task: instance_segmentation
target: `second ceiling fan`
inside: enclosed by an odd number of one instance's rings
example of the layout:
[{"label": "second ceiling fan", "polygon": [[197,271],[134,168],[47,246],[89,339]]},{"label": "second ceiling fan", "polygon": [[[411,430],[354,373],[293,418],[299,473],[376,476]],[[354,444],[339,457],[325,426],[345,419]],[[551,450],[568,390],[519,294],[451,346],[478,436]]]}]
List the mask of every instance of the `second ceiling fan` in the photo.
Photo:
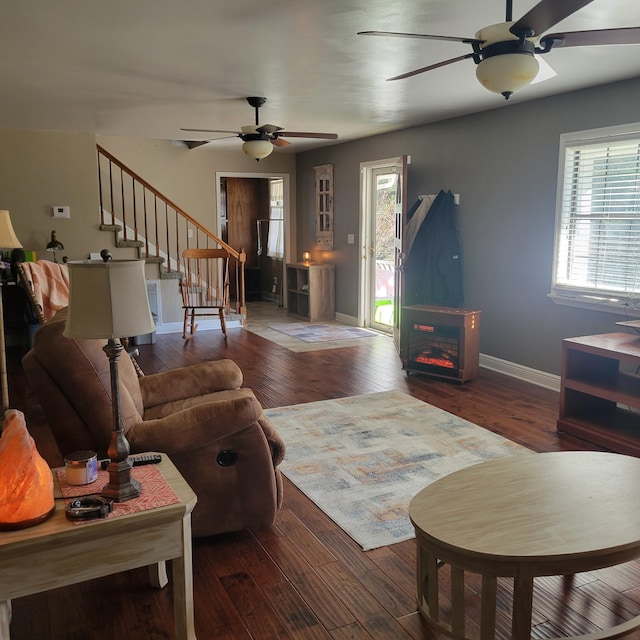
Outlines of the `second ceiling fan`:
[{"label": "second ceiling fan", "polygon": [[[266,101],[266,97],[247,97],[246,100],[255,111],[255,124],[242,126],[240,131],[218,130],[195,128],[182,128],[181,130],[187,132],[215,133],[230,134],[243,140],[242,150],[247,155],[257,161],[266,157],[272,152],[274,146],[282,147],[292,144],[285,137],[313,138],[333,140],[337,139],[338,135],[334,133],[294,132],[285,130],[281,127],[270,124],[259,125],[259,109]],[[210,140],[200,142],[186,143],[191,147],[199,146],[211,141]]]},{"label": "second ceiling fan", "polygon": [[555,33],[539,36],[545,31],[593,1],[589,0],[542,0],[517,21],[512,21],[512,0],[506,0],[506,22],[481,28],[472,38],[424,34],[375,31],[361,31],[358,35],[388,36],[462,42],[471,45],[473,52],[420,68],[388,79],[397,80],[406,78],[448,65],[466,59],[472,59],[476,64],[476,75],[481,84],[489,90],[501,94],[507,99],[516,91],[532,83],[538,73],[539,65],[535,55],[548,53],[552,48],[565,47],[640,44],[640,27],[617,28]]}]

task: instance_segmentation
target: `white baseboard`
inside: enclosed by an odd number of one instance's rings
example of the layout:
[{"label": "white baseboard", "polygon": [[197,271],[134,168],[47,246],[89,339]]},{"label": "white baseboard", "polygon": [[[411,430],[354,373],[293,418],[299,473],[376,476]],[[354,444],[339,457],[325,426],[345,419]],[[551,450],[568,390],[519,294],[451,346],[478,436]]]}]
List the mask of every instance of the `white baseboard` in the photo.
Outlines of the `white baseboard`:
[{"label": "white baseboard", "polygon": [[[159,334],[182,333],[183,329],[183,322],[176,322],[163,323],[156,326],[156,333]],[[215,318],[214,319],[204,320],[198,320],[196,324],[198,325],[198,331],[213,330],[220,330],[220,323],[219,319]],[[242,323],[238,320],[231,320],[227,319],[226,324],[227,328],[242,328]]]},{"label": "white baseboard", "polygon": [[336,313],[335,318],[336,321],[352,326],[358,326],[358,321],[357,317],[349,316],[344,314]]},{"label": "white baseboard", "polygon": [[480,366],[484,368],[540,386],[555,391],[560,391],[560,376],[533,369],[522,365],[483,354],[480,354]]}]

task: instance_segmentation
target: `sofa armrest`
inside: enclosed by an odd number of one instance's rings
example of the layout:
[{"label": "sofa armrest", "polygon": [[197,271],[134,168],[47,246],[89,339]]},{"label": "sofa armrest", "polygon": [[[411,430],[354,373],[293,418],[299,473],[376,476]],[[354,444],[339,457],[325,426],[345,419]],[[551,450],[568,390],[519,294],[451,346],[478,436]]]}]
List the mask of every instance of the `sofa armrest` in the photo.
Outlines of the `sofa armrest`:
[{"label": "sofa armrest", "polygon": [[256,410],[255,402],[249,397],[242,397],[193,406],[163,418],[144,421],[134,425],[126,433],[133,452],[150,451],[160,451],[170,455],[181,454],[191,451],[204,448],[241,430],[258,423],[259,416]]},{"label": "sofa armrest", "polygon": [[156,374],[149,375],[139,378],[143,404],[147,408],[191,397],[203,395],[217,391],[237,389],[243,384],[243,373],[236,363],[229,359],[204,362]]}]

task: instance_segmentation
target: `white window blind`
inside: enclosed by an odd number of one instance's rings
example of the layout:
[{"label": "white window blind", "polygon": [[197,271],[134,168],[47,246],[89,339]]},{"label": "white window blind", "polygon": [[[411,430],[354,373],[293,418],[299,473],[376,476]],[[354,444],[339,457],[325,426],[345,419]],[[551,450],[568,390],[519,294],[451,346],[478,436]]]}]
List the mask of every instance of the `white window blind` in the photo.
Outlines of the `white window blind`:
[{"label": "white window blind", "polygon": [[567,134],[561,142],[560,172],[557,217],[554,277],[552,294],[580,298],[616,305],[627,305],[629,300],[640,298],[640,125],[623,130],[606,130],[600,136],[588,131],[581,140],[579,134]]}]

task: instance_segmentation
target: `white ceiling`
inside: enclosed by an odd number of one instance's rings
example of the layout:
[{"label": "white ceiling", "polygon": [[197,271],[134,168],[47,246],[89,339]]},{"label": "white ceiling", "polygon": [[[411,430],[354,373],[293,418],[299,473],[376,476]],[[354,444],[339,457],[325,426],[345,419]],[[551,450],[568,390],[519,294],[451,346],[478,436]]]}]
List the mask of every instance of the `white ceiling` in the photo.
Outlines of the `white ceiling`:
[{"label": "white ceiling", "polygon": [[[253,122],[254,114],[243,98],[254,95],[268,97],[259,120],[295,131],[335,132],[344,141],[475,111],[509,107],[512,103],[640,75],[640,45],[554,49],[545,58],[557,72],[556,78],[525,88],[508,102],[482,88],[475,79],[475,66],[470,59],[404,80],[386,82],[385,78],[470,52],[470,45],[452,42],[356,36],[362,30],[401,31],[472,37],[479,28],[505,20],[504,0],[112,0],[101,2],[94,0],[5,0],[0,11],[0,125],[4,128],[87,131],[103,134],[170,139],[198,139],[199,135],[180,132],[181,126],[235,130]],[[640,0],[596,0],[550,30],[568,31],[640,25]],[[296,151],[333,143],[295,138],[288,150]],[[513,17],[518,18],[535,5],[535,0],[514,0]],[[219,148],[240,148],[238,139],[212,142]]]}]

